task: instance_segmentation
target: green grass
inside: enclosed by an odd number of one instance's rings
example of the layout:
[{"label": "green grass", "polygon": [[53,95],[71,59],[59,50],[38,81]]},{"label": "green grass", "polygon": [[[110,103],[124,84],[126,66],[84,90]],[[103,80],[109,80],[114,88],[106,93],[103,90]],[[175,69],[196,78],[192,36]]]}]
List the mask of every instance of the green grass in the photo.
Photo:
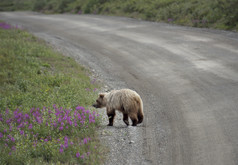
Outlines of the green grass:
[{"label": "green grass", "polygon": [[109,15],[124,16],[153,21],[165,22],[189,26],[198,27],[214,28],[221,29],[238,31],[238,1],[236,0],[166,0],[119,0],[115,1],[111,0],[43,0],[40,1],[36,0],[29,1],[31,0],[2,0],[0,3],[0,10],[27,10],[25,9],[31,10],[38,11],[46,13],[63,13],[67,12],[74,13],[99,14]]},{"label": "green grass", "polygon": [[0,26],[0,114],[0,164],[83,164],[98,164],[102,163],[104,150],[98,141],[96,130],[99,126],[100,122],[100,118],[91,106],[97,96],[95,89],[99,87],[95,80],[91,81],[89,77],[89,71],[79,65],[72,59],[52,50],[46,43],[25,31],[17,29],[1,23]]},{"label": "green grass", "polygon": [[77,105],[86,106],[92,105],[93,102],[96,95],[93,91],[97,86],[91,83],[90,79],[87,74],[87,70],[80,66],[72,59],[68,57],[65,57],[54,51],[42,41],[33,36],[25,31],[19,30],[10,30],[0,29],[0,63],[1,67],[0,72],[0,107],[3,111],[7,107],[11,109],[21,106],[28,109],[34,107],[52,106],[54,104],[67,108],[72,107],[76,107]]}]

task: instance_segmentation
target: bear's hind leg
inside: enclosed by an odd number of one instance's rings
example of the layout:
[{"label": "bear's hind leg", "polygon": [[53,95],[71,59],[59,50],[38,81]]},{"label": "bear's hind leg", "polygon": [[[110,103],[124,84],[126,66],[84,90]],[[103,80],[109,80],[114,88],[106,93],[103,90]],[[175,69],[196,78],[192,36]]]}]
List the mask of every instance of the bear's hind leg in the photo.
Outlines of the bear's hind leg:
[{"label": "bear's hind leg", "polygon": [[137,126],[138,122],[138,120],[137,115],[132,114],[128,116],[131,118],[129,119],[131,119],[133,124],[131,125],[133,126]]},{"label": "bear's hind leg", "polygon": [[129,125],[128,114],[123,114],[123,119],[124,123],[128,126]]},{"label": "bear's hind leg", "polygon": [[109,121],[108,127],[109,126],[113,126],[114,119],[115,115],[116,115],[115,110],[113,110],[107,113]]}]

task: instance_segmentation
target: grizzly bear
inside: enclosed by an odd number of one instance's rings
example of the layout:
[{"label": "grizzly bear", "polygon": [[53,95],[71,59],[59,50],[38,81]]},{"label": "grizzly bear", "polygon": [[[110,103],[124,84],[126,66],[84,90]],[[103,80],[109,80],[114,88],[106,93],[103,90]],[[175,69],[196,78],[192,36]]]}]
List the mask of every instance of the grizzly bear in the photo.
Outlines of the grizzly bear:
[{"label": "grizzly bear", "polygon": [[98,98],[93,106],[96,108],[101,108],[106,107],[107,114],[109,119],[109,123],[108,126],[113,126],[113,123],[115,115],[116,115],[115,110],[117,110],[123,113],[123,120],[128,127],[129,124],[128,115],[132,121],[132,126],[137,126],[137,124],[142,123],[144,115],[143,112],[143,103],[141,98],[138,93],[132,90],[128,89],[122,89],[120,90],[113,90],[109,92],[105,93],[100,93]]}]

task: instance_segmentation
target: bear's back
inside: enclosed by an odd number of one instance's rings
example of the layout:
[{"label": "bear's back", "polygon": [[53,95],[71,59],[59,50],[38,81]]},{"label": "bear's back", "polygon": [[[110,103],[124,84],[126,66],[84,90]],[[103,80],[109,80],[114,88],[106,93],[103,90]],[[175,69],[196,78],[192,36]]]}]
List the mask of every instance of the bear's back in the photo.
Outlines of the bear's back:
[{"label": "bear's back", "polygon": [[139,95],[134,91],[129,89],[123,89],[119,90],[114,90],[108,93],[107,100],[107,106],[112,108],[114,109],[121,110],[123,108],[125,110],[133,109],[135,107],[139,104],[141,103],[141,99]]}]

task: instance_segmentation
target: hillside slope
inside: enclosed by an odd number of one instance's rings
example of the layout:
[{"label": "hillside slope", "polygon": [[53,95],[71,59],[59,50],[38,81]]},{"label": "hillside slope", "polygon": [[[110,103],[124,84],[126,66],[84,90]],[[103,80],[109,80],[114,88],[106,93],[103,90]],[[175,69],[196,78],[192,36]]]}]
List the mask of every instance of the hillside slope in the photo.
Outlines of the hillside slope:
[{"label": "hillside slope", "polygon": [[39,1],[21,0],[2,0],[0,3],[0,11],[13,10],[30,10],[39,11],[47,13],[66,13],[64,12],[83,14],[102,14],[109,15],[126,16],[145,20],[166,22],[189,26],[198,27],[208,27],[229,30],[238,30],[238,0],[215,0],[211,1],[203,0],[138,0],[119,0],[115,1],[109,0],[87,0],[89,1],[81,0],[43,0]]}]

